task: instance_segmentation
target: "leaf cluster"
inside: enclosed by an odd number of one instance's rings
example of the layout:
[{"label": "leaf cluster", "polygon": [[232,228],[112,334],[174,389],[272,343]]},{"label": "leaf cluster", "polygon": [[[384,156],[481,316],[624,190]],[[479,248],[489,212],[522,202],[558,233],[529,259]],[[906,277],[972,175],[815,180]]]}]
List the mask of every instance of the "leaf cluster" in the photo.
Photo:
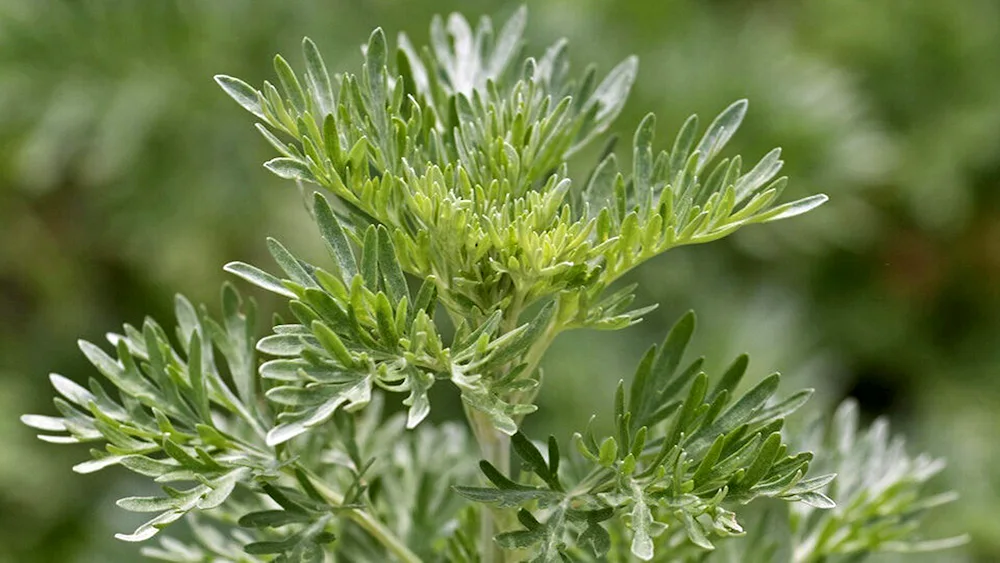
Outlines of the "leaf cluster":
[{"label": "leaf cluster", "polygon": [[929,494],[927,483],[944,468],[944,461],[924,454],[912,457],[906,453],[904,438],[890,435],[889,423],[883,418],[876,419],[866,430],[859,429],[859,409],[856,402],[849,400],[840,405],[829,424],[817,421],[800,441],[819,452],[816,462],[824,469],[837,472],[840,476],[824,487],[823,492],[838,500],[839,508],[829,511],[816,511],[807,506],[798,505],[791,508],[790,526],[794,539],[793,559],[798,562],[815,562],[854,557],[867,553],[884,552],[910,553],[936,551],[961,545],[969,541],[965,535],[931,540],[921,538],[921,519],[929,510],[957,499],[955,492]]},{"label": "leaf cluster", "polygon": [[[115,400],[94,377],[86,388],[56,373],[50,378],[59,395],[54,402],[62,417],[23,415],[23,423],[49,433],[38,436],[44,440],[59,443],[108,442],[104,450],[91,450],[93,459],[73,467],[79,473],[89,473],[117,464],[162,483],[193,482],[195,486],[181,490],[164,485],[165,497],[127,497],[117,502],[125,510],[160,514],[130,534],[117,536],[126,541],[142,541],[156,534],[159,529],[195,510],[213,509],[226,501],[237,485],[272,473],[273,455],[264,444],[264,430],[270,422],[270,413],[255,399],[258,389],[251,329],[255,309],[252,303],[243,304],[235,290],[227,285],[223,290],[223,323],[212,320],[204,309],[197,310],[184,297],[177,296],[175,309],[178,322],[176,336],[180,346],[175,348],[162,327],[150,318],[139,329],[126,324],[123,333],[107,336],[117,352],[115,359],[92,343],[80,341],[81,350],[103,377],[114,386],[121,400]],[[219,353],[227,369],[221,369],[215,354]]]},{"label": "leaf cluster", "polygon": [[[424,424],[417,430],[405,430],[405,415],[398,413],[387,417],[377,394],[370,407],[355,415],[340,412],[335,421],[339,440],[322,451],[322,465],[363,470],[365,501],[372,512],[417,556],[430,561],[440,560],[456,537],[467,533],[461,512],[469,505],[451,490],[450,484],[473,478],[475,471],[475,448],[465,427],[455,423],[436,425]],[[390,555],[360,527],[344,521],[340,531],[340,538],[334,547],[336,555],[348,561],[379,563]],[[341,478],[332,473],[329,480],[339,489],[350,488],[355,481],[352,472],[340,472]],[[458,561],[453,557],[444,557],[449,561]]]},{"label": "leaf cluster", "polygon": [[[266,389],[258,375],[252,330],[256,310],[252,301],[244,301],[228,283],[222,290],[223,314],[221,322],[212,318],[204,307],[197,309],[186,299],[178,295],[175,306],[177,347],[158,323],[147,318],[140,329],[126,324],[122,334],[107,335],[116,350],[117,359],[90,342],[80,341],[80,348],[101,375],[115,387],[111,394],[93,377],[86,388],[56,373],[50,379],[60,396],[53,401],[62,416],[23,415],[22,422],[45,433],[38,437],[52,443],[105,443],[104,450],[91,449],[92,459],[73,467],[79,473],[89,473],[117,465],[162,484],[163,495],[119,498],[117,506],[132,512],[157,514],[130,534],[117,534],[118,539],[136,542],[148,540],[169,525],[187,516],[203,548],[222,556],[238,545],[240,553],[278,556],[274,561],[314,561],[333,536],[326,530],[333,512],[351,504],[351,498],[330,499],[320,494],[305,472],[266,443],[267,429],[274,425],[274,415],[259,394]],[[257,540],[243,533],[235,544],[216,528],[230,528],[235,524],[256,528],[283,528],[270,539]],[[189,561],[190,548],[168,538],[159,549],[148,550],[148,555],[168,561]],[[195,517],[198,512],[216,524]]]},{"label": "leaf cluster", "polygon": [[504,402],[497,392],[529,389],[537,383],[529,378],[516,379],[519,371],[510,371],[500,378],[484,378],[521,356],[548,324],[553,308],[541,309],[533,320],[502,333],[502,311],[495,311],[474,329],[467,323],[460,322],[447,345],[434,320],[438,293],[433,276],[426,279],[413,296],[398,262],[398,254],[385,227],[369,226],[361,237],[343,227],[324,197],[316,193],[312,212],[334,261],[334,273],[296,258],[277,241],[269,240],[269,249],[286,277],[280,278],[244,263],[229,263],[225,269],[263,288],[289,298],[289,307],[297,322],[276,325],[274,334],[258,341],[257,350],[279,358],[263,363],[259,375],[278,384],[267,391],[267,398],[283,410],[278,414],[279,424],[267,433],[268,444],[281,444],[328,421],[341,408],[354,412],[370,402],[373,388],[409,393],[403,403],[409,407],[407,427],[412,429],[430,413],[428,390],[439,379],[448,379],[458,387],[466,404],[488,416],[499,430],[512,434],[517,430],[514,418],[535,410],[532,405],[514,405]]},{"label": "leaf cluster", "polygon": [[[399,251],[402,269],[424,278],[434,275],[443,303],[462,317],[481,320],[493,310],[520,307],[564,291],[579,290],[573,298],[593,303],[608,285],[636,264],[676,246],[717,240],[744,225],[791,217],[823,203],[822,195],[775,207],[786,179],[774,179],[782,166],[777,149],[745,172],[738,156],[710,166],[737,129],[747,109],[745,100],[728,107],[699,138],[697,116],[686,121],[670,150],[654,151],[654,117],[648,116],[635,131],[632,168],[623,174],[609,145],[601,162],[578,189],[574,187],[566,159],[600,135],[618,114],[634,81],[637,62],[627,58],[599,82],[592,67],[579,78],[571,78],[565,41],[556,42],[539,58],[528,57],[516,68],[526,16],[522,8],[495,35],[487,18],[474,29],[457,14],[431,24],[431,46],[418,51],[403,34],[392,58],[382,30],[375,30],[367,45],[362,73],[331,76],[312,41],[302,43],[306,72],[297,76],[283,57],[275,58],[278,87],[266,81],[260,90],[230,76],[217,76],[218,83],[242,106],[263,121],[257,128],[281,155],[265,165],[279,176],[320,185],[338,197],[338,210],[353,224],[377,223],[386,226]],[[576,307],[582,321],[590,312]]]},{"label": "leaf cluster", "polygon": [[[498,535],[497,542],[506,549],[532,549],[533,561],[548,562],[568,557],[586,545],[595,557],[603,557],[627,535],[632,556],[651,561],[658,551],[668,553],[684,542],[705,550],[715,549],[712,540],[744,533],[731,508],[762,498],[778,498],[830,509],[834,503],[819,491],[834,475],[805,479],[812,453],[790,453],[780,433],[785,417],[799,408],[811,393],[806,390],[779,401],[772,400],[777,389],[778,375],[770,376],[740,396],[734,393],[747,368],[746,356],[739,357],[713,386],[701,369],[703,358],[682,366],[682,358],[694,328],[694,315],[688,313],[674,326],[660,348],[652,347],[639,366],[627,393],[622,382],[615,397],[615,434],[599,440],[590,431],[573,437],[579,454],[590,467],[585,477],[572,484],[563,484],[559,473],[560,455],[556,439],[549,438],[546,457],[522,432],[513,436],[513,448],[528,469],[526,480],[511,480],[486,460],[480,466],[491,487],[459,487],[457,492],[474,501],[519,508],[518,518],[523,529]],[[600,523],[614,519],[629,533],[612,535]]]}]

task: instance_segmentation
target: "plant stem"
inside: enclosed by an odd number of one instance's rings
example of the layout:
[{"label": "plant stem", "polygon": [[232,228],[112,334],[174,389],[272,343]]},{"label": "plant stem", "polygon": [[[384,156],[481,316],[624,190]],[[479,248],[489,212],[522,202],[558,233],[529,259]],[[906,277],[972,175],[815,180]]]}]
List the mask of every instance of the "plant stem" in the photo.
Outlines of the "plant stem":
[{"label": "plant stem", "polygon": [[[510,471],[511,459],[510,451],[511,447],[510,437],[496,429],[488,416],[482,412],[466,407],[465,412],[470,425],[480,447],[482,457],[504,474]],[[514,526],[512,511],[491,507],[482,510],[479,545],[483,563],[506,563],[508,554],[496,544],[493,538],[499,533],[508,530]],[[525,373],[529,376],[537,369],[543,355],[559,331],[558,316],[551,321],[543,336],[530,347],[523,361],[527,366]],[[501,333],[504,334],[516,329],[524,306],[524,295],[517,291],[501,326]],[[525,397],[520,393],[515,393],[511,398],[513,403],[518,404],[525,403]],[[537,392],[537,387],[529,396],[529,403]],[[515,421],[519,424],[522,416],[518,416]]]},{"label": "plant stem", "polygon": [[[510,468],[510,437],[494,428],[492,422],[485,414],[466,407],[466,414],[480,447],[482,457],[506,475]],[[482,557],[481,563],[505,563],[507,554],[493,541],[495,535],[507,529],[510,520],[508,511],[494,507],[484,507],[481,514],[479,546]]]},{"label": "plant stem", "polygon": [[[366,511],[354,508],[350,508],[340,512],[365,530],[403,563],[423,563],[422,559],[410,550],[392,531],[388,529],[376,518]],[[344,499],[340,494],[333,490],[321,479],[303,468],[316,490],[326,498],[332,506],[342,506]]]},{"label": "plant stem", "polygon": [[[466,414],[480,447],[483,458],[505,474],[510,470],[510,437],[496,429],[488,416],[481,412],[466,407]],[[506,552],[495,543],[493,538],[499,533],[508,529],[511,522],[510,511],[493,507],[482,510],[479,545],[483,563],[506,563]],[[517,291],[511,304],[505,313],[505,317],[501,325],[501,335],[517,329],[524,302],[524,294]]]},{"label": "plant stem", "polygon": [[350,509],[346,512],[348,517],[364,529],[373,537],[383,545],[401,561],[405,563],[422,563],[422,560],[415,554],[397,537],[379,521],[366,511],[355,509]]},{"label": "plant stem", "polygon": [[[544,334],[530,348],[525,358],[526,369],[523,373],[523,377],[531,377],[538,368],[544,355],[555,339],[562,330],[562,327],[558,324],[558,317],[552,319],[551,323],[546,329]],[[516,393],[512,398],[512,402],[516,404],[533,404],[541,387],[541,382],[539,378],[539,384],[529,390]],[[524,415],[520,415],[514,420],[520,425]]]}]

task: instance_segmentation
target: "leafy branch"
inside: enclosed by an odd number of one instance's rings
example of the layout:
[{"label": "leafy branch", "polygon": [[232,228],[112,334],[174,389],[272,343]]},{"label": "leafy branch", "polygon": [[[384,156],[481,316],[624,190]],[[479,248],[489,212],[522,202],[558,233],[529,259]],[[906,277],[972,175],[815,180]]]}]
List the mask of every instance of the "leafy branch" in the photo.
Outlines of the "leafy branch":
[{"label": "leafy branch", "polygon": [[716,118],[696,144],[698,117],[692,116],[681,129],[670,151],[653,152],[654,116],[647,116],[635,133],[631,174],[624,176],[610,150],[581,190],[573,190],[565,158],[601,134],[618,114],[635,79],[636,59],[626,59],[598,83],[592,67],[579,80],[570,78],[565,41],[554,44],[540,59],[526,58],[518,75],[512,73],[514,57],[519,53],[525,17],[523,8],[508,21],[494,40],[488,19],[474,30],[458,15],[432,23],[432,47],[419,53],[402,34],[392,69],[385,36],[377,29],[367,43],[362,74],[331,77],[312,41],[302,43],[306,72],[299,78],[281,56],[274,60],[280,88],[267,82],[258,90],[237,79],[220,75],[216,80],[239,104],[263,121],[257,128],[281,155],[265,165],[279,176],[320,185],[338,197],[351,221],[387,225],[400,252],[402,269],[423,277],[434,275],[444,304],[465,318],[478,318],[492,310],[523,306],[568,289],[585,288],[592,299],[631,267],[674,246],[714,241],[745,225],[788,218],[808,211],[827,200],[820,195],[776,206],[786,178],[774,179],[783,164],[776,149],[744,174],[739,156],[709,167],[742,122],[747,102],[736,102]]},{"label": "leafy branch", "polygon": [[[89,342],[81,341],[80,348],[99,372],[114,385],[121,400],[115,400],[95,378],[90,380],[88,389],[55,373],[50,379],[60,395],[54,402],[62,417],[24,415],[22,422],[45,432],[38,437],[54,443],[108,442],[104,450],[91,449],[93,459],[73,467],[79,473],[90,473],[116,464],[163,484],[164,496],[123,498],[117,502],[121,508],[135,512],[158,514],[131,533],[116,536],[125,541],[145,541],[170,524],[196,511],[218,521],[271,526],[292,525],[278,540],[250,542],[245,547],[249,554],[275,554],[294,558],[305,553],[322,553],[321,545],[333,539],[326,529],[334,512],[346,508],[348,517],[366,523],[373,533],[384,533],[380,525],[364,512],[351,509],[352,499],[337,495],[320,495],[317,486],[293,460],[286,460],[265,440],[265,429],[273,425],[273,414],[259,398],[262,382],[257,376],[252,333],[255,305],[243,301],[233,287],[225,285],[222,292],[223,322],[213,320],[204,308],[196,309],[185,298],[178,296],[176,306],[178,348],[173,347],[166,333],[153,319],[146,319],[141,330],[126,324],[122,334],[110,334],[108,340],[116,346],[117,360]],[[285,510],[238,513],[248,501],[251,507],[269,503]],[[188,484],[188,488],[175,488],[175,483]],[[216,352],[221,353],[222,365],[216,359]]]},{"label": "leafy branch", "polygon": [[[254,316],[252,301],[241,310],[241,298],[228,284],[223,290],[224,323],[220,324],[178,295],[176,305],[178,350],[172,346],[165,331],[152,319],[145,320],[141,330],[126,324],[123,333],[107,337],[116,348],[117,360],[90,342],[80,341],[81,350],[100,373],[117,389],[121,399],[117,402],[95,378],[87,389],[60,375],[52,374],[51,382],[61,396],[54,401],[62,417],[24,415],[22,422],[48,433],[38,437],[56,443],[108,442],[104,451],[91,449],[93,460],[74,466],[75,472],[88,473],[117,464],[162,483],[195,482],[194,486],[183,491],[164,486],[165,497],[126,497],[117,503],[129,511],[160,513],[131,534],[119,534],[120,540],[143,541],[193,510],[210,510],[225,502],[237,486],[273,475],[273,454],[262,440],[271,415],[256,399],[255,361],[250,332]],[[213,354],[218,347],[227,370],[221,370]]]},{"label": "leafy branch", "polygon": [[615,397],[615,434],[598,441],[591,431],[573,436],[578,452],[591,466],[586,476],[571,484],[564,484],[559,474],[560,454],[557,441],[550,436],[545,456],[522,432],[513,436],[513,448],[530,473],[527,482],[510,479],[487,460],[480,466],[491,487],[457,487],[457,491],[468,499],[507,508],[517,507],[521,529],[497,535],[496,541],[506,549],[532,549],[532,561],[549,562],[568,556],[572,545],[589,546],[595,557],[604,557],[612,547],[612,537],[601,523],[615,518],[629,524],[631,554],[642,560],[653,560],[658,542],[663,546],[677,544],[676,532],[654,539],[664,530],[682,530],[691,544],[705,550],[715,549],[711,538],[740,535],[744,532],[731,508],[765,497],[805,503],[821,508],[831,508],[834,502],[818,491],[832,480],[833,475],[804,479],[812,454],[808,452],[791,454],[780,433],[785,418],[807,401],[810,391],[799,392],[781,401],[771,401],[777,388],[778,375],[770,376],[738,398],[733,395],[747,368],[746,356],[739,357],[710,390],[708,377],[700,371],[702,358],[681,368],[681,361],[694,327],[694,315],[689,313],[675,325],[660,348],[652,347],[639,366],[627,393],[621,382]]}]

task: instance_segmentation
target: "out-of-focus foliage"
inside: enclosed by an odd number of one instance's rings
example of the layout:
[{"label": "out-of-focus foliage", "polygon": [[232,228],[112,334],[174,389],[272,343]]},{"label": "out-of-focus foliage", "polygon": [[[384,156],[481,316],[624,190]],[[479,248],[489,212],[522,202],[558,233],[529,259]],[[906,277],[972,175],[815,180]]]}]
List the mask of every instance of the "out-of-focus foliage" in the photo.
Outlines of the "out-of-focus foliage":
[{"label": "out-of-focus foliage", "polygon": [[964,544],[968,537],[922,538],[918,522],[929,509],[952,502],[958,497],[954,492],[927,495],[926,484],[945,467],[945,461],[923,454],[913,457],[908,456],[903,438],[890,435],[888,421],[883,418],[876,419],[867,429],[859,429],[858,407],[853,399],[840,404],[830,423],[814,423],[802,442],[819,451],[814,464],[839,475],[823,492],[838,499],[838,506],[827,512],[820,512],[809,506],[790,506],[793,539],[791,548],[793,560],[802,563],[857,558],[863,552],[924,553]]},{"label": "out-of-focus foliage", "polygon": [[[759,365],[783,369],[789,388],[816,386],[818,405],[855,393],[867,414],[887,412],[919,448],[951,460],[941,479],[962,498],[941,510],[936,538],[969,530],[973,543],[930,560],[993,561],[999,557],[1000,448],[994,438],[1000,392],[1000,96],[1000,6],[989,0],[933,2],[839,0],[809,3],[672,0],[549,0],[532,3],[531,37],[569,36],[577,61],[597,60],[605,70],[628,54],[639,54],[642,71],[618,125],[627,139],[646,110],[654,110],[665,130],[677,129],[690,111],[711,116],[733,99],[748,97],[754,106],[734,144],[751,159],[782,145],[794,194],[828,192],[832,201],[809,220],[742,233],[727,242],[662,258],[640,271],[641,301],[666,303],[643,324],[604,340],[585,333],[564,335],[546,363],[544,410],[573,413],[575,425],[602,408],[618,377],[682,310],[696,308],[704,321],[700,341],[721,349],[715,359],[749,349]],[[356,60],[367,29],[381,24],[391,34],[434,13],[472,9],[455,1],[365,2],[126,1],[1,0],[0,10],[0,221],[4,235],[0,243],[0,364],[3,452],[0,457],[0,561],[129,561],[111,541],[112,532],[140,523],[111,513],[111,500],[131,488],[122,472],[82,482],[65,478],[65,468],[80,454],[37,444],[13,414],[45,409],[49,369],[77,378],[86,375],[85,360],[72,352],[76,336],[96,340],[125,320],[137,324],[146,312],[165,318],[177,290],[205,302],[223,277],[218,265],[232,258],[254,261],[261,248],[258,231],[273,232],[292,244],[312,237],[290,218],[294,199],[257,166],[269,152],[263,141],[248,141],[244,119],[209,78],[222,70],[259,82],[266,74],[259,61],[295,49],[304,34],[318,40],[328,61]],[[516,7],[488,1],[475,8],[505,17]]]}]

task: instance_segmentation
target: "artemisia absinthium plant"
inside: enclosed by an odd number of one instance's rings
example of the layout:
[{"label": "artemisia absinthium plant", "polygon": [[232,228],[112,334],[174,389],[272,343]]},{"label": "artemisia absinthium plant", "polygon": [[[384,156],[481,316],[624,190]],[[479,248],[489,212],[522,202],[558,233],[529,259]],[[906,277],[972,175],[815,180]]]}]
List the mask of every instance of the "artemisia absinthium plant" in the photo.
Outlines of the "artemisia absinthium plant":
[{"label": "artemisia absinthium plant", "polygon": [[[809,390],[779,398],[777,373],[738,393],[748,358],[740,356],[717,378],[701,372],[702,360],[684,361],[695,318],[689,313],[640,361],[634,376],[614,396],[612,435],[578,432],[570,443],[551,437],[538,443],[518,430],[541,386],[540,360],[557,335],[572,329],[617,330],[636,324],[651,307],[631,309],[633,287],[615,286],[625,272],[674,247],[717,240],[744,226],[797,216],[825,202],[822,194],[779,205],[784,179],[777,148],[752,165],[719,155],[742,121],[748,104],[738,100],[703,128],[692,116],[665,149],[655,148],[655,117],[649,114],[637,127],[625,167],[603,135],[620,111],[636,76],[637,60],[628,58],[605,74],[570,72],[565,42],[557,42],[538,57],[521,58],[526,14],[522,8],[498,30],[485,18],[474,29],[458,14],[431,22],[431,46],[419,49],[403,34],[392,51],[381,29],[370,35],[359,74],[330,75],[313,41],[303,41],[304,72],[297,74],[282,56],[275,59],[276,80],[257,89],[233,77],[217,76],[221,88],[258,119],[257,129],[279,154],[264,166],[301,187],[331,258],[318,265],[305,262],[276,240],[266,241],[277,267],[271,271],[235,261],[224,269],[288,300],[289,314],[261,339],[253,335],[255,305],[226,283],[219,318],[178,296],[173,328],[150,319],[108,337],[113,352],[84,341],[79,346],[103,378],[83,385],[53,374],[59,416],[24,416],[47,442],[101,444],[76,470],[83,474],[118,464],[162,484],[162,495],[120,499],[121,508],[155,515],[121,540],[146,541],[177,520],[186,519],[194,533],[186,541],[165,538],[142,552],[154,559],[181,562],[299,562],[708,561],[725,556],[715,545],[736,544],[743,561],[825,561],[883,550],[940,546],[914,542],[918,514],[944,497],[921,497],[921,486],[938,464],[908,458],[879,424],[855,443],[851,412],[840,413],[832,444],[815,439],[816,454],[789,445],[782,433],[786,417],[807,402]],[[744,506],[760,498],[787,501],[783,540],[744,532]],[[429,388],[453,384],[464,404],[469,426],[428,424]],[[605,146],[592,170],[570,170],[568,158],[595,142]],[[402,394],[406,413],[383,415],[386,394]],[[819,461],[826,474],[806,474]]]}]

